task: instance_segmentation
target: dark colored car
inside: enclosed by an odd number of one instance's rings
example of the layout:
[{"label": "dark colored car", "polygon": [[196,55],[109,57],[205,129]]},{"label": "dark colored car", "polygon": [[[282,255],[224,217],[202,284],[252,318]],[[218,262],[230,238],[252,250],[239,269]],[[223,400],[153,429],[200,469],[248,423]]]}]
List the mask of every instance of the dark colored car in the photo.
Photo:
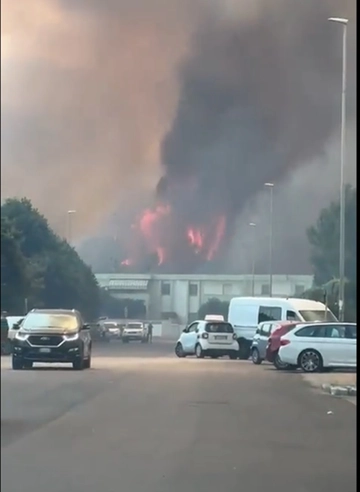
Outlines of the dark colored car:
[{"label": "dark colored car", "polygon": [[75,310],[64,310],[58,309],[50,310],[34,309],[27,314],[15,336],[13,343],[12,367],[16,370],[32,368],[34,362],[57,363],[71,363],[74,370],[80,370],[91,367],[91,357],[92,343],[90,331],[90,326],[84,323],[79,312]]},{"label": "dark colored car", "polygon": [[278,355],[281,344],[281,337],[287,333],[296,326],[299,322],[283,321],[279,321],[276,328],[272,332],[268,340],[266,351],[266,360],[274,364],[274,365],[278,370],[289,368],[289,366],[281,361]]}]

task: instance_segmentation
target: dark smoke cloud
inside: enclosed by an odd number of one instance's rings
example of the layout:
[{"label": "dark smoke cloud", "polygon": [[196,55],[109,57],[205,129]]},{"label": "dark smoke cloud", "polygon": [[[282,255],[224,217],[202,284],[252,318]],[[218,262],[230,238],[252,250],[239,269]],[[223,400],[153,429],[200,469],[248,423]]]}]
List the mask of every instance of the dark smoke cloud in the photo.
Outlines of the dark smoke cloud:
[{"label": "dark smoke cloud", "polygon": [[[85,235],[99,229],[116,209],[120,209],[123,228],[117,235],[126,237],[131,217],[151,198],[162,171],[165,176],[158,188],[163,196],[170,198],[183,221],[190,217],[200,222],[218,210],[235,217],[268,180],[279,183],[321,155],[325,146],[338,130],[340,102],[341,44],[340,26],[330,25],[326,20],[329,15],[349,16],[349,119],[355,115],[355,0],[30,0],[2,0],[2,150],[2,196],[28,195],[60,230],[64,230],[66,209],[77,209],[75,233]],[[325,175],[328,181],[337,179],[332,172]]]},{"label": "dark smoke cloud", "polygon": [[[181,87],[178,109],[171,129],[162,145],[162,161],[166,175],[161,182],[162,196],[168,188],[168,199],[175,202],[174,209],[201,223],[218,212],[235,217],[243,208],[249,199],[262,189],[265,182],[281,182],[298,167],[323,153],[326,143],[339,123],[339,104],[341,73],[341,27],[328,24],[327,18],[334,12],[332,5],[336,3],[323,0],[309,1],[289,0],[285,1],[267,0],[261,3],[263,8],[250,22],[242,23],[241,6],[234,15],[221,18],[217,15],[207,15],[193,37],[191,55],[180,68]],[[337,2],[345,13],[354,2]],[[188,181],[195,181],[196,186],[189,190]],[[183,179],[186,185],[179,189],[178,185]],[[181,197],[178,203],[176,189]]]}]

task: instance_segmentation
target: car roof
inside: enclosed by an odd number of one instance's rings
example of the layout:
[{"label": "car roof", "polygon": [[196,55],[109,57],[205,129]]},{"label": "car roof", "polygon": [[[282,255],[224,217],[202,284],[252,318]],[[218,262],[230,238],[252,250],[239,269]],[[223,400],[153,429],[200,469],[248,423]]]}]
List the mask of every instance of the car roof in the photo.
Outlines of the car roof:
[{"label": "car roof", "polygon": [[62,314],[75,315],[79,314],[79,312],[73,309],[74,310],[68,309],[34,309],[27,313],[27,315],[32,314],[54,314],[52,315],[58,314]]}]

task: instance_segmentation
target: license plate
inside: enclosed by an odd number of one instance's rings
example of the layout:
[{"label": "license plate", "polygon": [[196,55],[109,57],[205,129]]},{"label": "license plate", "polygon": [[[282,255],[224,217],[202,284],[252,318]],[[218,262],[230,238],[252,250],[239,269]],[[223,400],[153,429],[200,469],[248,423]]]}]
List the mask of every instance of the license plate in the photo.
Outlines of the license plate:
[{"label": "license plate", "polygon": [[215,340],[225,340],[228,338],[225,336],[215,336]]},{"label": "license plate", "polygon": [[50,353],[51,351],[51,349],[49,348],[40,348],[39,351],[41,353]]}]

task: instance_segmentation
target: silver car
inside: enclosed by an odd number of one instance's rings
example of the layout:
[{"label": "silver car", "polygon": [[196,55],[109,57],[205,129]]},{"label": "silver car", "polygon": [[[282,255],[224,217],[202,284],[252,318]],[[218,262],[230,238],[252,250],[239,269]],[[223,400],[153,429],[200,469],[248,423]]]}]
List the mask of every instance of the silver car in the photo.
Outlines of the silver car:
[{"label": "silver car", "polygon": [[272,332],[278,327],[279,321],[267,321],[259,324],[253,339],[251,347],[251,358],[254,364],[261,364],[266,357],[266,350],[269,338]]}]

